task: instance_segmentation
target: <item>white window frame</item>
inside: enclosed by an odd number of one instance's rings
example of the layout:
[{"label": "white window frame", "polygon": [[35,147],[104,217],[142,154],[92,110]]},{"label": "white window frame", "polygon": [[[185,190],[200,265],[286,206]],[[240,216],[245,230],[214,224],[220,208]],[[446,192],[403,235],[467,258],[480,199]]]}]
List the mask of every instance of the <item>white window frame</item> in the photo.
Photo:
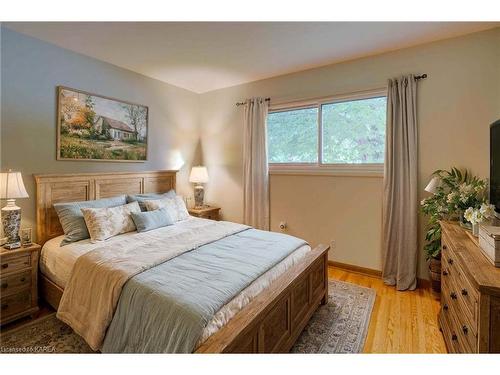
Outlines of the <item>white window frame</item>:
[{"label": "white window frame", "polygon": [[323,125],[322,122],[322,105],[329,104],[387,96],[387,88],[379,88],[375,89],[352,93],[336,95],[323,98],[298,101],[276,104],[272,104],[268,113],[272,113],[311,108],[318,108],[318,119],[317,123],[318,127],[318,163],[269,163],[269,170],[270,174],[299,175],[327,175],[352,176],[383,177],[384,167],[383,163],[362,163],[357,164],[351,163],[339,164],[323,163],[322,158],[323,151],[322,142]]}]

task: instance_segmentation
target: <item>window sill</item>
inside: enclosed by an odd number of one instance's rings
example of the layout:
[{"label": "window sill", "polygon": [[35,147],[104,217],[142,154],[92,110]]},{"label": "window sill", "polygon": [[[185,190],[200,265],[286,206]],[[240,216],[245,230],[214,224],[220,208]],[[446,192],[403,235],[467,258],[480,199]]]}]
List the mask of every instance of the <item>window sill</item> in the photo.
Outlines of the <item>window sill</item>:
[{"label": "window sill", "polygon": [[329,165],[307,164],[269,164],[269,175],[305,175],[328,176],[364,177],[368,177],[383,178],[384,174],[384,164],[341,164]]}]

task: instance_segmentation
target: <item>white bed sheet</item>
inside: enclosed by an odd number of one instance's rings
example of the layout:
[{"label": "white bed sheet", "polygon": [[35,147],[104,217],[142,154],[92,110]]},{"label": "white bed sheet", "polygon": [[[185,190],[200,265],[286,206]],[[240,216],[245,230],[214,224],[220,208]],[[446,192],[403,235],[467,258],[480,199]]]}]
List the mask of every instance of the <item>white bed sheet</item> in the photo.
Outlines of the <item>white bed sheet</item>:
[{"label": "white bed sheet", "polygon": [[[197,347],[202,344],[205,340],[225,325],[231,318],[265,289],[275,280],[289,269],[300,261],[311,249],[309,245],[304,245],[291,254],[286,258],[253,282],[232,300],[217,312],[204,330],[202,336],[198,342]],[[62,240],[64,236],[60,236],[47,241],[42,248],[40,260],[40,269],[42,274],[59,286],[64,289],[69,279],[73,267],[78,257],[98,247],[102,246],[102,242],[92,243],[89,239],[80,241],[64,246],[60,246]],[[191,217],[188,219],[177,223],[173,225],[155,230],[163,232],[174,232],[180,229],[193,228],[200,225],[200,221],[205,221],[206,219]],[[147,235],[148,232],[143,233],[131,232],[111,238],[105,242],[110,243],[121,240],[127,236]]]}]

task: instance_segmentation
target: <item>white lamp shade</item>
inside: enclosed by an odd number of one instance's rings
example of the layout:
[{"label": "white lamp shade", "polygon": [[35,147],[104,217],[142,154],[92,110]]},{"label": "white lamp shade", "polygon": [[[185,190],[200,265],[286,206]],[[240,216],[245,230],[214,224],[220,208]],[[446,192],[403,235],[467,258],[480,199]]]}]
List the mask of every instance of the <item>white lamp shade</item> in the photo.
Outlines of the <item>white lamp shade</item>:
[{"label": "white lamp shade", "polygon": [[192,168],[190,175],[189,180],[192,183],[207,183],[209,180],[207,169],[206,167],[202,166],[197,166]]},{"label": "white lamp shade", "polygon": [[0,173],[0,199],[8,199],[27,198],[29,197],[26,191],[21,174],[22,173],[10,171]]},{"label": "white lamp shade", "polygon": [[433,177],[425,188],[424,190],[430,193],[435,194],[437,190],[441,183],[441,181],[439,177]]}]

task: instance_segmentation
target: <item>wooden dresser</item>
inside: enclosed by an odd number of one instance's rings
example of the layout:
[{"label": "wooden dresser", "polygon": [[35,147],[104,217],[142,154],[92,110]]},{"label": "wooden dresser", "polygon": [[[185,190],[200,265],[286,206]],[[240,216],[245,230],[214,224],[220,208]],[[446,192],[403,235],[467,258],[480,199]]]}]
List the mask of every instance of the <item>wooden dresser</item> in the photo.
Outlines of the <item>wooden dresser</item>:
[{"label": "wooden dresser", "polygon": [[1,303],[0,320],[0,324],[4,324],[25,316],[30,315],[38,311],[37,275],[38,269],[38,262],[40,246],[36,244],[31,245],[31,246],[14,250],[6,250],[0,246],[0,297]]},{"label": "wooden dresser", "polygon": [[441,309],[439,315],[439,322],[448,351],[452,353],[500,353],[500,268],[495,268],[482,254],[477,242],[471,235],[456,222],[441,222],[442,232]]}]

